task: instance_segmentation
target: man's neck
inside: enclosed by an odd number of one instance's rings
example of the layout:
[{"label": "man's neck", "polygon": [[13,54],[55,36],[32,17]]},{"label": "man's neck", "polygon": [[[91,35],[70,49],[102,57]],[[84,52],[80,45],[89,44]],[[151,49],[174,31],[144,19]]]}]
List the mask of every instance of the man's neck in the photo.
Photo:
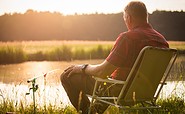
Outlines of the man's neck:
[{"label": "man's neck", "polygon": [[149,22],[136,22],[131,25],[131,29],[136,28],[136,27],[144,25],[148,23]]}]

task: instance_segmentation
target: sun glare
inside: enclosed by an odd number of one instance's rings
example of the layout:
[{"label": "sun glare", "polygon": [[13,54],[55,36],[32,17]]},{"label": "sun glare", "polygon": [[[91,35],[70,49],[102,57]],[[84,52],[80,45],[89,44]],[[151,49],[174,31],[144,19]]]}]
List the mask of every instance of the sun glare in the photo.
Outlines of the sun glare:
[{"label": "sun glare", "polygon": [[[16,13],[14,12],[21,13],[25,13],[28,9],[32,9],[36,11],[42,11],[59,12],[65,15],[71,14],[75,14],[75,13],[79,14],[83,14],[83,13],[87,14],[92,13],[117,13],[122,11],[125,4],[126,5],[130,0],[0,0],[0,15],[4,14],[5,13]],[[148,9],[149,13],[151,13],[155,10],[157,9],[160,10],[185,10],[185,0],[178,0],[178,2],[175,0],[167,0],[169,1],[163,0],[140,0],[143,1],[145,3]]]},{"label": "sun glare", "polygon": [[55,1],[47,0],[25,0],[18,0],[14,1],[8,0],[1,0],[0,3],[1,11],[0,9],[0,14],[5,13],[15,13],[13,12],[23,13],[27,11],[28,9],[32,9],[38,11],[43,11],[58,12],[62,13],[66,15],[68,14],[72,14],[79,13],[77,14],[88,13],[97,13],[95,12],[102,13],[114,13],[121,12],[122,8],[122,4],[126,3],[125,2],[125,0],[115,0],[117,1],[111,0],[84,0],[86,1],[82,0],[53,0]]}]

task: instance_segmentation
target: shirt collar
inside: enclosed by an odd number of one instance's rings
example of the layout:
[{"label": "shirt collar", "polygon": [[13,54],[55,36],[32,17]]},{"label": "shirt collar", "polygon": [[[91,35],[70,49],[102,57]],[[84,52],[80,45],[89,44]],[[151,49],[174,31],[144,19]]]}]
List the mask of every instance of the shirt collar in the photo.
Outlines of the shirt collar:
[{"label": "shirt collar", "polygon": [[152,28],[152,26],[148,23],[147,23],[140,25],[136,26],[130,30],[132,30],[142,28]]}]

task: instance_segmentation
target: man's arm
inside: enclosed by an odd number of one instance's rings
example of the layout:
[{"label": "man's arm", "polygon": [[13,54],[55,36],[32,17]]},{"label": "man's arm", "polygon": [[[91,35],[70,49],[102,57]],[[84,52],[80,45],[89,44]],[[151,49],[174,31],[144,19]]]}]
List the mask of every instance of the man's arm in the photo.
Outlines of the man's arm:
[{"label": "man's arm", "polygon": [[126,33],[121,33],[118,38],[117,38],[112,50],[111,51],[111,52],[105,60],[101,64],[93,65],[89,65],[84,69],[86,70],[82,71],[83,67],[82,65],[76,65],[68,67],[65,71],[66,75],[68,75],[68,77],[73,76],[71,75],[76,73],[76,74],[85,72],[85,74],[97,77],[106,78],[106,77],[111,75],[114,70],[116,70],[116,68],[122,66],[127,59],[128,49],[128,44],[127,42],[128,38],[126,37]]},{"label": "man's arm", "polygon": [[[94,65],[88,65],[84,70],[85,74],[97,77],[103,78],[107,78],[107,76],[111,75],[111,74],[117,67],[113,65],[107,61],[106,60],[100,64]],[[72,76],[72,74],[73,74],[77,73],[76,74],[84,72],[82,70],[82,65],[73,65],[75,66],[71,66],[67,68],[64,72],[68,74],[68,77]]]},{"label": "man's arm", "polygon": [[117,67],[113,65],[106,60],[100,64],[96,65],[88,65],[86,69],[85,68],[85,73],[89,75],[91,75],[97,77],[103,78],[107,78],[107,76],[110,76],[114,70],[116,70]]}]

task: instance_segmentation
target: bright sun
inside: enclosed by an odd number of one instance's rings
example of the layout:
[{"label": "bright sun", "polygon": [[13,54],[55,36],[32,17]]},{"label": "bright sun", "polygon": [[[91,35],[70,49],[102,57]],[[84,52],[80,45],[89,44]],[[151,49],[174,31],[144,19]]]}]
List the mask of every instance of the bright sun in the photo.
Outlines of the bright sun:
[{"label": "bright sun", "polygon": [[[0,15],[4,14],[5,13],[15,13],[13,12],[23,13],[27,11],[28,9],[32,9],[38,11],[42,11],[59,12],[65,14],[63,15],[72,14],[79,13],[77,14],[88,13],[97,13],[95,12],[102,13],[117,13],[122,11],[125,4],[126,5],[130,0],[0,0]],[[145,3],[148,9],[149,13],[151,13],[155,10],[157,9],[160,10],[179,10],[177,11],[184,10],[185,12],[185,0],[178,0],[178,2],[175,0],[168,0],[168,1],[167,5],[165,0],[141,0],[142,1]]]}]

